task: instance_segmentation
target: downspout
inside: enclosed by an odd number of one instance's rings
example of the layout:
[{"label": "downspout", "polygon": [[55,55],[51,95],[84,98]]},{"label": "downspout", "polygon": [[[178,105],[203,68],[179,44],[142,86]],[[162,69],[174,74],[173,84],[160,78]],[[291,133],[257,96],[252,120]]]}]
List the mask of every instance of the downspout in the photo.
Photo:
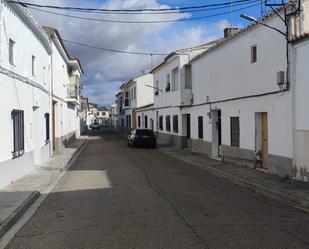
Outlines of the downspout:
[{"label": "downspout", "polygon": [[[50,68],[49,66],[50,74],[50,111],[51,115],[49,116],[51,117],[50,121],[50,125],[51,133],[50,131],[51,137],[50,135],[51,139],[50,154],[53,155],[55,141],[54,131],[56,127],[54,127],[54,122],[53,120],[55,119],[54,115],[55,116],[53,105],[53,95],[54,97],[53,90],[53,70],[53,52],[50,57]],[[52,46],[52,41],[51,44]]]}]

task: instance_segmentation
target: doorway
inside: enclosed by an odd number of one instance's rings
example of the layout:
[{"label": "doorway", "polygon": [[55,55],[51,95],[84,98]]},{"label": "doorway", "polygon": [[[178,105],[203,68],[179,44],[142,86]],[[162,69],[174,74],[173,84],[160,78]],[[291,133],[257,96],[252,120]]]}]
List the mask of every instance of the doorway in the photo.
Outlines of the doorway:
[{"label": "doorway", "polygon": [[257,157],[259,163],[262,168],[267,169],[268,167],[268,113],[266,112],[261,112],[255,114],[255,142],[255,149]]},{"label": "doorway", "polygon": [[187,135],[187,138],[190,139],[191,137],[191,121],[190,114],[187,114],[186,117],[186,127],[187,133],[186,131]]},{"label": "doorway", "polygon": [[212,127],[212,155],[216,157],[218,156],[221,157],[222,155],[222,134],[221,115],[221,110],[213,110],[211,111]]}]

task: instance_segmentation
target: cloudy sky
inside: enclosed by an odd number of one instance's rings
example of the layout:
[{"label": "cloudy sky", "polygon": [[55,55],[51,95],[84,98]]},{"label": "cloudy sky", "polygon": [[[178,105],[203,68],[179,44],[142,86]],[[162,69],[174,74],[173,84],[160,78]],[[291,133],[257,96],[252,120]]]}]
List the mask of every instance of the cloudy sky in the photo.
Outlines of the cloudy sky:
[{"label": "cloudy sky", "polygon": [[[244,12],[259,18],[261,14],[261,9],[258,5],[244,10],[209,18],[204,18],[191,21],[179,21],[164,23],[114,23],[71,18],[52,14],[33,9],[29,9],[41,25],[56,27],[60,32],[63,39],[93,46],[119,50],[155,53],[168,53],[177,49],[202,44],[222,36],[224,28],[231,25],[241,27],[249,23],[239,18],[239,13]],[[115,96],[121,83],[150,70],[151,66],[151,57],[147,56],[113,53],[65,43],[71,55],[79,57],[86,73],[83,79],[84,87],[83,95],[88,96],[91,101],[107,106],[114,102]],[[192,6],[223,2],[227,0],[188,0],[184,1],[176,0],[72,0],[45,0],[44,4],[48,5],[86,7],[97,8],[120,9],[162,8]],[[83,13],[69,11],[46,9],[42,10],[90,18],[101,19],[131,21],[144,21],[177,20],[206,16],[229,11],[229,8],[209,11],[185,13],[132,15]],[[158,64],[164,58],[161,56],[154,56],[154,65]],[[232,10],[258,4],[254,2],[243,6],[234,6]],[[29,0],[26,2],[43,4],[38,0]]]}]

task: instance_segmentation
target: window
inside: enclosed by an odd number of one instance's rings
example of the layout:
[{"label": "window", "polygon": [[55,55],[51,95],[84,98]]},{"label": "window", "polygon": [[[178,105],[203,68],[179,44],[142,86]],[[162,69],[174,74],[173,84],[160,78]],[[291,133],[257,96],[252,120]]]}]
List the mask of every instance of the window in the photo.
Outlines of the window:
[{"label": "window", "polygon": [[32,55],[32,76],[35,76],[35,63],[36,57]]},{"label": "window", "polygon": [[173,131],[174,133],[178,133],[178,115],[173,115]]},{"label": "window", "polygon": [[170,119],[170,115],[167,115],[166,118],[166,131],[168,131],[168,133],[171,129]]},{"label": "window", "polygon": [[203,139],[203,116],[199,116],[198,119],[198,138]]},{"label": "window", "polygon": [[159,129],[162,130],[163,130],[163,116],[159,116]]},{"label": "window", "polygon": [[24,111],[22,110],[18,110],[14,109],[11,114],[12,115],[13,127],[13,153],[12,151],[13,158],[15,158],[20,156],[24,154]]},{"label": "window", "polygon": [[251,46],[251,63],[255,63],[257,60],[257,46],[255,45],[253,46]]},{"label": "window", "polygon": [[144,118],[145,119],[144,122],[145,122],[144,125],[146,127],[143,127],[147,129],[148,127],[148,118],[146,114]]},{"label": "window", "polygon": [[45,120],[46,126],[45,124],[46,130],[46,137],[45,139],[46,143],[49,142],[50,138],[50,115],[49,113],[45,113]]},{"label": "window", "polygon": [[142,126],[141,125],[141,118],[142,117],[138,116],[138,127]]},{"label": "window", "polygon": [[155,87],[155,94],[156,96],[159,95],[159,82],[160,81],[156,80]]},{"label": "window", "polygon": [[172,91],[177,91],[179,88],[179,74],[178,76],[179,72],[178,67],[172,70]]},{"label": "window", "polygon": [[231,117],[230,120],[231,137],[231,146],[239,147],[240,143],[240,130],[239,121],[239,117]]},{"label": "window", "polygon": [[170,74],[167,74],[166,77],[166,92],[169,92],[170,90]]},{"label": "window", "polygon": [[9,39],[9,63],[12,65],[14,65],[14,50],[15,42],[11,39]]}]

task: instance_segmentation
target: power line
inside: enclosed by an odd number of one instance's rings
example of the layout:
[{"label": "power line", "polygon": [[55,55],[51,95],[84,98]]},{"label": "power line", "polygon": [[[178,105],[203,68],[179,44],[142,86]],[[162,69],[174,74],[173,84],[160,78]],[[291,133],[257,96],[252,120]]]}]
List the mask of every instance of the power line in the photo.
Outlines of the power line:
[{"label": "power line", "polygon": [[[147,15],[151,14],[154,15],[173,14],[189,13],[198,12],[202,12],[220,9],[223,9],[229,7],[231,3],[222,3],[221,5],[215,6],[206,7],[202,9],[185,10],[179,11],[175,11],[147,12],[107,12],[95,11],[83,10],[67,9],[66,11],[83,13],[102,14],[107,14],[126,15],[139,15],[137,14],[143,15]],[[239,1],[232,1],[233,6],[236,6],[248,4],[254,2],[261,1],[259,0],[243,0]],[[29,7],[29,8],[36,9],[34,7],[30,6]]]},{"label": "power line", "polygon": [[[90,11],[111,12],[134,12],[155,11],[157,12],[162,11],[170,11],[172,10],[177,11],[194,9],[198,9],[217,6],[224,5],[229,5],[230,3],[223,2],[225,3],[210,4],[197,6],[195,6],[179,7],[175,8],[163,8],[159,9],[151,8],[131,9],[114,9],[94,8],[87,8],[77,7],[65,6],[45,5],[35,4],[26,2],[14,1],[7,1],[8,2],[22,5],[26,7],[29,6],[43,8],[49,8],[67,10],[79,10],[86,11],[84,10]],[[233,2],[245,2],[249,0],[238,0]]]},{"label": "power line", "polygon": [[69,43],[76,45],[77,45],[94,49],[106,51],[111,52],[121,53],[126,54],[140,55],[157,56],[165,56],[169,54],[161,53],[154,53],[138,52],[128,51],[112,49],[109,49],[95,46],[83,43],[81,43],[64,39],[62,39],[64,42]]},{"label": "power line", "polygon": [[60,16],[91,21],[104,22],[114,23],[137,24],[139,23],[144,24],[166,23],[177,22],[189,21],[196,20],[205,19],[222,15],[228,14],[242,10],[251,8],[260,5],[260,4],[259,0],[258,3],[244,7],[232,10],[233,11],[228,11],[214,14],[205,16],[195,17],[191,18],[175,19],[170,20],[150,21],[137,21],[117,20],[101,19],[71,15],[58,13],[44,10],[36,8],[30,7],[28,8],[33,9],[42,12]]}]

